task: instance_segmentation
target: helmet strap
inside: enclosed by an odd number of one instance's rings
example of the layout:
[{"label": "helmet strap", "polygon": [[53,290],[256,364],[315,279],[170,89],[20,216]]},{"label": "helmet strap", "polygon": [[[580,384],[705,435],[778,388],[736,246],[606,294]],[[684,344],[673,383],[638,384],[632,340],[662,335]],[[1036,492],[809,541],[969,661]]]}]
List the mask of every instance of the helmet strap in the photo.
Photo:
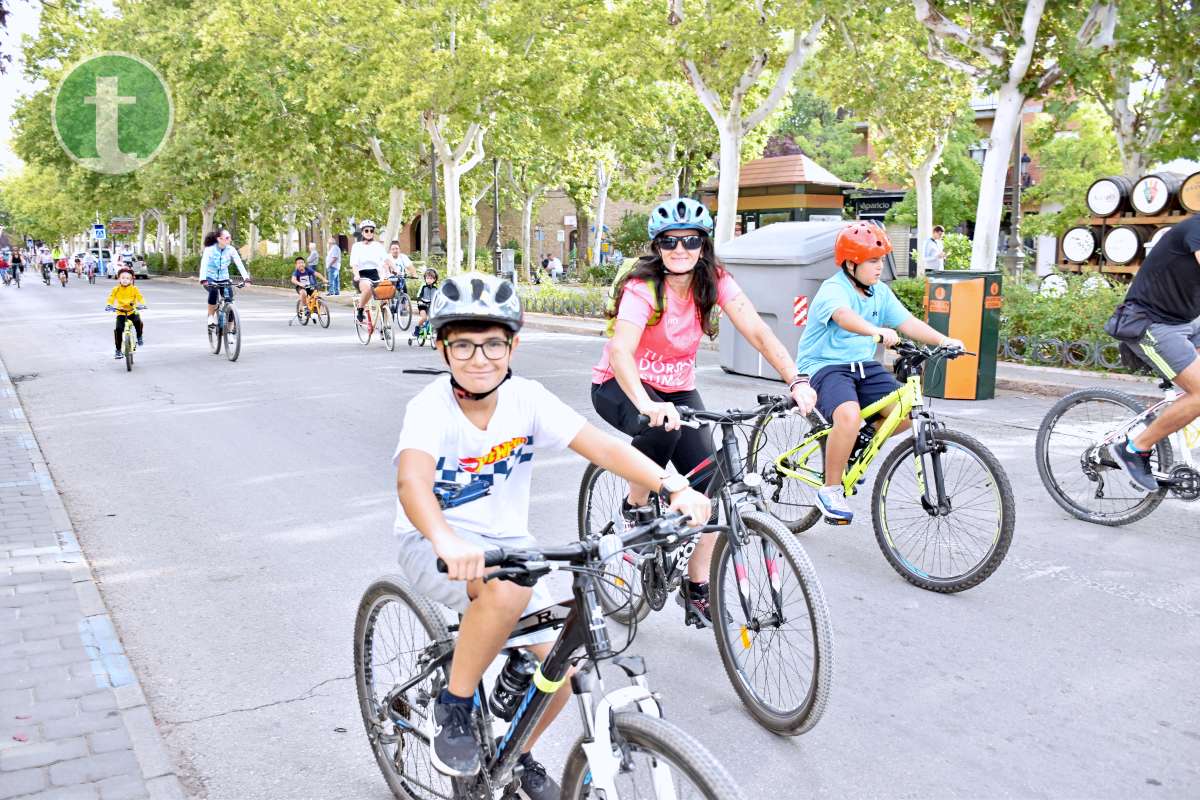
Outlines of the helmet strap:
[{"label": "helmet strap", "polygon": [[[505,376],[493,387],[485,392],[477,393],[469,391],[458,383],[451,371],[450,382],[456,398],[463,400],[478,401],[483,400],[495,392],[506,382],[513,376],[511,366],[507,371]],[[448,366],[449,362],[448,353],[442,352]]]},{"label": "helmet strap", "polygon": [[858,279],[856,275],[856,270],[859,265],[855,264],[851,260],[852,267],[847,269],[843,263],[843,270],[852,283],[868,297],[872,297],[874,293],[873,287],[865,284]]}]

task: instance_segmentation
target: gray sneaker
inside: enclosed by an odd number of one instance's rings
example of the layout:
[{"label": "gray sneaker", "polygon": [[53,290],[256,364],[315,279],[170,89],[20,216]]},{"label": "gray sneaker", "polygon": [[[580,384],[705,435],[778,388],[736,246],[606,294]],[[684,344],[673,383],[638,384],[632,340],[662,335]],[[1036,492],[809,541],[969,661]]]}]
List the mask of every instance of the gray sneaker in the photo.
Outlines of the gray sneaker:
[{"label": "gray sneaker", "polygon": [[429,750],[432,765],[441,773],[453,777],[468,777],[480,772],[480,747],[473,732],[472,717],[473,707],[469,704],[444,703],[439,700],[435,703],[434,716],[438,729],[435,739]]},{"label": "gray sneaker", "polygon": [[561,793],[560,786],[548,775],[544,766],[535,760],[529,752],[520,756],[519,763],[523,769],[520,781],[519,796],[528,800],[559,800]]},{"label": "gray sneaker", "polygon": [[1131,451],[1126,442],[1114,442],[1108,446],[1109,453],[1120,468],[1131,480],[1136,488],[1149,492],[1158,491],[1158,484],[1152,474],[1148,451],[1144,453]]},{"label": "gray sneaker", "polygon": [[837,486],[831,487],[826,486],[818,490],[817,495],[818,505],[825,521],[832,525],[848,525],[853,521],[854,513],[850,508],[841,487]]}]

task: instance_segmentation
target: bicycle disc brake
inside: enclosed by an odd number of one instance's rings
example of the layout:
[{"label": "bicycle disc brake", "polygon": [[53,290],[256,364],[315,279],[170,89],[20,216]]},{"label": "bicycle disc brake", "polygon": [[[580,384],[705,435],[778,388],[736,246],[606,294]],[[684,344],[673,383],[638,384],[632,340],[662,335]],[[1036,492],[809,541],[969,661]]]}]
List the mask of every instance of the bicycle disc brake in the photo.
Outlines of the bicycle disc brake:
[{"label": "bicycle disc brake", "polygon": [[665,606],[669,593],[665,571],[663,567],[663,556],[660,550],[656,555],[643,563],[641,569],[641,585],[643,597],[651,609],[658,612]]},{"label": "bicycle disc brake", "polygon": [[1194,501],[1200,498],[1200,472],[1184,463],[1173,466],[1168,474],[1170,491],[1173,496],[1186,501]]}]

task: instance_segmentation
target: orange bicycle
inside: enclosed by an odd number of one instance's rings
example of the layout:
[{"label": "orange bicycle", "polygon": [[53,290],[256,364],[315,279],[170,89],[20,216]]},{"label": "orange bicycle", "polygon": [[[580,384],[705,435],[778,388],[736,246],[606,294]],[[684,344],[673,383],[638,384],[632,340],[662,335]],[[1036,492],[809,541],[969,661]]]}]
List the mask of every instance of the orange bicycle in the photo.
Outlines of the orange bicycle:
[{"label": "orange bicycle", "polygon": [[318,289],[312,292],[300,291],[296,305],[296,317],[301,325],[307,325],[310,320],[320,324],[321,328],[328,328],[330,323],[330,315],[328,307]]}]

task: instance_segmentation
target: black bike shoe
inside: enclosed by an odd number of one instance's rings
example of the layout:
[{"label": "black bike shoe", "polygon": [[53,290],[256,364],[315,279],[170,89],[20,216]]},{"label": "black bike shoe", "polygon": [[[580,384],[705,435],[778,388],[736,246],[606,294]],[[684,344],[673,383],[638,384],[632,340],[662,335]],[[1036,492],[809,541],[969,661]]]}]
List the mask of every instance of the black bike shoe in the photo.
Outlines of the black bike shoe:
[{"label": "black bike shoe", "polygon": [[520,781],[519,797],[529,800],[560,800],[561,790],[557,783],[548,775],[544,766],[535,760],[529,752],[521,755],[518,762],[523,769]]},{"label": "black bike shoe", "polygon": [[468,777],[480,772],[480,748],[472,729],[472,704],[445,703],[440,700],[435,703],[434,716],[438,728],[437,733],[429,752],[432,764],[439,773],[454,777]]},{"label": "black bike shoe", "polygon": [[1157,491],[1159,487],[1151,471],[1149,456],[1149,452],[1132,452],[1126,442],[1114,442],[1108,446],[1109,453],[1123,472],[1130,478],[1136,488],[1149,492]]},{"label": "black bike shoe", "polygon": [[686,578],[680,588],[677,598],[677,603],[685,609],[685,624],[694,626],[701,629],[711,627],[712,621],[709,600],[709,583],[694,583]]}]

